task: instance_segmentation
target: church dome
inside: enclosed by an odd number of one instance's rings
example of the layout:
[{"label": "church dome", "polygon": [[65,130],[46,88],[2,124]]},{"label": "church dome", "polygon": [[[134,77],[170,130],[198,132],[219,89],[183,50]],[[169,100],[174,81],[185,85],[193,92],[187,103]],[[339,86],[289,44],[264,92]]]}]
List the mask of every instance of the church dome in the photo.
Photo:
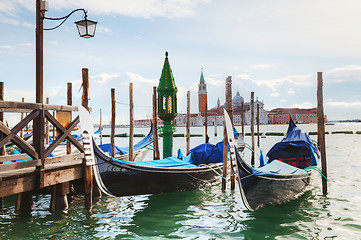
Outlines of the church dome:
[{"label": "church dome", "polygon": [[237,93],[235,97],[233,97],[232,101],[234,106],[240,106],[243,101],[244,103],[244,99],[241,95],[240,97],[240,94],[237,90]]}]

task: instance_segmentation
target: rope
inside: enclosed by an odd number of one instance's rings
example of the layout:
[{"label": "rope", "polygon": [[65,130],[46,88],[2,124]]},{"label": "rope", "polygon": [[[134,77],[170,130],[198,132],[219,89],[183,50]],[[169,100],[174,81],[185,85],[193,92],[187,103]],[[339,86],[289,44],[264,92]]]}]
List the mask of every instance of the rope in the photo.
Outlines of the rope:
[{"label": "rope", "polygon": [[319,174],[320,172],[320,175],[328,181],[330,180],[325,176],[323,175],[325,174],[323,174],[321,169],[315,166],[310,166],[303,169],[309,169],[317,171]]},{"label": "rope", "polygon": [[317,147],[319,151],[320,149],[320,147],[317,141],[313,140],[312,141]]},{"label": "rope", "polygon": [[[213,171],[219,176],[223,178],[225,180],[227,179],[224,177],[213,168],[212,166],[204,164],[201,164],[199,165],[200,167],[205,166],[209,168]],[[221,170],[223,172],[220,168],[220,167],[217,166],[219,170]]]}]

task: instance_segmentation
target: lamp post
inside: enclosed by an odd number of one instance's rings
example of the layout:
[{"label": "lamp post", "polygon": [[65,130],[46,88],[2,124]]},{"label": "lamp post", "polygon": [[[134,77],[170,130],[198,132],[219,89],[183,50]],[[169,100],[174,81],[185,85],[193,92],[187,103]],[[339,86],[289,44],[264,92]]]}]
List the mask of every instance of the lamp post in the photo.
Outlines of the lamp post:
[{"label": "lamp post", "polygon": [[[94,36],[95,31],[97,22],[92,21],[87,19],[87,12],[83,9],[77,9],[65,16],[60,18],[51,18],[45,17],[45,13],[48,9],[48,2],[43,0],[36,0],[36,103],[43,103],[43,30],[53,30],[61,26],[69,17],[69,16],[78,11],[83,11],[84,15],[84,20],[79,21],[75,23],[78,27],[78,31],[81,37],[89,38]],[[34,125],[33,129],[34,137],[34,147],[39,154],[43,157],[44,147],[44,141],[43,137],[44,133],[44,122],[43,118],[40,114],[38,117],[34,119]],[[49,20],[63,20],[60,24],[55,27],[47,29],[44,29],[43,26],[44,19]]]},{"label": "lamp post", "polygon": [[[74,23],[77,25],[79,36],[86,38],[90,38],[94,36],[97,22],[87,19],[87,12],[83,9],[76,9],[71,12],[67,15],[63,17],[57,18],[53,18],[45,17],[45,12],[48,11],[48,2],[43,0],[36,0],[36,103],[43,103],[43,30],[53,30],[59,27],[74,13],[80,11],[84,12],[84,19]],[[60,24],[52,28],[43,29],[43,25],[44,20],[53,20],[58,21],[62,20]]]},{"label": "lamp post", "polygon": [[163,158],[170,157],[172,154],[172,138],[173,130],[171,121],[177,116],[177,95],[176,97],[177,90],[168,58],[168,51],[165,54],[165,59],[163,68],[161,76],[157,90],[158,94],[158,114],[159,118],[163,120]]}]

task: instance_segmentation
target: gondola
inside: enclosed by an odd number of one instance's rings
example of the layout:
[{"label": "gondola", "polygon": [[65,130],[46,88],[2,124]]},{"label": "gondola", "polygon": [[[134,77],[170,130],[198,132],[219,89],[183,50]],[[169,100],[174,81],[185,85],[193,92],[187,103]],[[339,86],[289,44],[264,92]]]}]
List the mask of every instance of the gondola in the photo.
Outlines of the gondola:
[{"label": "gondola", "polygon": [[[151,127],[149,132],[146,137],[143,138],[143,139],[133,146],[133,160],[136,161],[142,161],[149,150],[153,148],[152,143],[153,145],[153,124],[151,124]],[[114,158],[125,161],[129,161],[129,147],[121,147],[115,146],[114,148],[115,154]],[[109,143],[105,144],[99,145],[99,148],[109,156],[111,155],[111,145],[112,144]]]},{"label": "gondola", "polygon": [[[317,149],[312,142],[308,135],[304,133],[296,126],[294,122],[290,119],[289,127],[286,136],[278,143],[274,145],[267,155],[269,162],[264,165],[257,168],[253,168],[246,163],[242,158],[235,147],[233,135],[231,135],[230,144],[230,156],[232,164],[235,170],[235,175],[237,179],[243,202],[248,210],[253,211],[269,206],[280,204],[295,199],[304,193],[310,185],[311,177],[311,169],[306,168],[312,165],[317,165]],[[232,131],[233,127],[225,110],[225,117],[227,132]]]},{"label": "gondola", "polygon": [[94,152],[98,173],[102,182],[102,186],[112,195],[117,196],[123,196],[149,194],[172,192],[187,191],[196,189],[213,183],[220,179],[223,150],[223,142],[216,145],[208,144],[203,144],[197,147],[197,151],[185,157],[179,152],[178,157],[170,157],[160,160],[132,162],[111,158],[100,149],[97,145],[93,143]]}]

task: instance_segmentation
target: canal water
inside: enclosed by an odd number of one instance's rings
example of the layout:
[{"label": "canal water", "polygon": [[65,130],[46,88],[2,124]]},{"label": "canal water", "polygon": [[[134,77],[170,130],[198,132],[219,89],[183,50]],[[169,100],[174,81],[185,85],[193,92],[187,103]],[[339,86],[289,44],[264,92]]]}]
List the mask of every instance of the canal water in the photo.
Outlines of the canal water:
[{"label": "canal water", "polygon": [[[220,183],[200,190],[186,192],[123,197],[117,198],[103,197],[96,201],[91,212],[85,211],[82,196],[74,198],[67,213],[52,214],[48,212],[50,196],[46,195],[34,196],[34,211],[28,216],[17,215],[14,210],[15,196],[4,198],[4,209],[0,214],[0,239],[266,239],[361,239],[361,177],[359,169],[361,168],[361,134],[326,134],[329,185],[327,197],[322,195],[320,185],[316,186],[298,199],[279,206],[273,206],[253,212],[248,211],[243,205],[237,186],[234,192],[229,189],[229,182],[226,191],[222,193]],[[354,132],[361,131],[361,123],[341,123],[326,127],[326,132],[349,130]],[[273,144],[283,138],[279,136],[269,136],[261,139],[261,149],[265,154]],[[287,125],[267,125],[261,127],[261,132],[286,132]],[[218,136],[214,138],[214,127],[209,127],[210,142],[214,143],[222,138],[223,127],[217,127]],[[174,138],[174,153],[179,148],[185,151],[185,138]],[[299,125],[305,132],[316,131],[317,125]],[[194,136],[191,140],[192,147],[202,143],[204,138]],[[117,138],[117,145],[127,145],[128,138]],[[203,128],[192,128],[190,133],[203,133]],[[148,129],[138,128],[135,133],[147,133]],[[177,133],[185,133],[184,128],[178,128]],[[127,132],[127,129],[117,129],[117,133]],[[251,142],[250,136],[246,138],[247,143]],[[316,140],[316,135],[310,137]],[[246,125],[246,132],[250,131]],[[244,155],[248,158],[249,152]],[[152,158],[150,153],[147,158]]]}]

